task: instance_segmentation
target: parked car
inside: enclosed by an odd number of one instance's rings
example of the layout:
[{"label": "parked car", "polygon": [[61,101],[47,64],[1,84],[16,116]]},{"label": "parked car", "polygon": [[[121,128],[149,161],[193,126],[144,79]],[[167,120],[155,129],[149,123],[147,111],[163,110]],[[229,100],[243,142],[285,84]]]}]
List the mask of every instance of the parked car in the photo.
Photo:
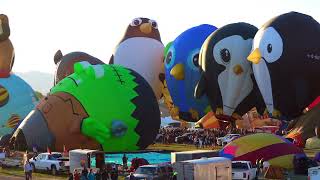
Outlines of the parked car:
[{"label": "parked car", "polygon": [[252,165],[250,161],[232,161],[232,179],[245,180],[253,180],[258,178],[257,175],[257,168]]},{"label": "parked car", "polygon": [[255,128],[255,131],[258,132],[270,133],[274,133],[275,134],[277,130],[278,132],[279,128],[278,126],[263,126],[259,128]]},{"label": "parked car", "polygon": [[53,175],[55,175],[59,172],[66,171],[67,169],[67,167],[65,165],[65,161],[61,160],[62,158],[62,154],[57,152],[53,152],[51,153],[42,153],[35,157],[31,159],[30,158],[30,162],[34,172],[38,170],[42,170],[51,171],[52,176]]},{"label": "parked car", "polygon": [[192,135],[192,133],[186,133],[180,136],[178,136],[175,138],[175,142],[178,143],[190,143],[191,140],[189,138],[190,135]]},{"label": "parked car", "polygon": [[225,145],[227,144],[236,138],[242,136],[239,134],[227,134],[227,135],[223,137],[217,138],[217,145]]},{"label": "parked car", "polygon": [[[146,180],[144,179],[151,180],[167,180],[172,176],[173,170],[172,166],[169,164],[157,164],[153,165],[145,165],[138,167],[136,171],[134,173],[135,180]],[[130,176],[126,176],[125,180],[129,180]]]}]

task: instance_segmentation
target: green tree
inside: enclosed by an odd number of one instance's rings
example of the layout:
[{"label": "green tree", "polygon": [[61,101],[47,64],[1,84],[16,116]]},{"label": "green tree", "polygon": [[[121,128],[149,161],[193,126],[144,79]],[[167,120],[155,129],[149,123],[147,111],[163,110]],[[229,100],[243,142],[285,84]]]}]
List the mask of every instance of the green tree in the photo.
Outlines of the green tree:
[{"label": "green tree", "polygon": [[39,100],[43,98],[45,96],[43,94],[37,91],[35,91],[35,93],[37,97]]}]

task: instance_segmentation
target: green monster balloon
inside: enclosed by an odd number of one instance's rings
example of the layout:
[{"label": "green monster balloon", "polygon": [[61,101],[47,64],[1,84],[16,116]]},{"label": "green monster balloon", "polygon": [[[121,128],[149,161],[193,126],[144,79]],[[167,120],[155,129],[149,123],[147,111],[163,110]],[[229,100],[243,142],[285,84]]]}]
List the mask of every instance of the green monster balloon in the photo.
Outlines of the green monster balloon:
[{"label": "green monster balloon", "polygon": [[[85,148],[93,148],[97,145],[94,142],[102,146],[102,150],[110,152],[115,151],[128,151],[141,149],[145,148],[153,142],[158,132],[160,125],[160,113],[157,101],[152,89],[146,81],[137,73],[129,69],[116,65],[92,65],[85,61],[74,64],[74,73],[60,81],[56,86],[52,88],[49,96],[43,101],[49,101],[52,113],[46,111],[45,105],[40,104],[37,108],[44,118],[50,131],[47,136],[55,140],[44,143],[37,143],[41,146],[52,145],[57,149],[61,149],[65,145],[69,145],[69,148],[80,148],[78,146]],[[28,133],[33,135],[38,132],[27,132],[22,125],[17,131],[22,131],[28,147],[39,141],[28,137]],[[69,104],[70,110],[62,104],[57,103],[58,100],[51,100],[54,96],[60,96],[65,104]],[[80,142],[76,141],[82,137],[77,138],[73,137],[76,131],[78,134],[86,138]],[[63,130],[59,127],[60,121],[70,127]],[[26,124],[33,120],[32,116],[25,120]],[[72,120],[70,114],[76,114]],[[79,122],[78,115],[83,117]],[[72,127],[79,127],[79,131]],[[54,107],[58,110],[53,111]]]}]

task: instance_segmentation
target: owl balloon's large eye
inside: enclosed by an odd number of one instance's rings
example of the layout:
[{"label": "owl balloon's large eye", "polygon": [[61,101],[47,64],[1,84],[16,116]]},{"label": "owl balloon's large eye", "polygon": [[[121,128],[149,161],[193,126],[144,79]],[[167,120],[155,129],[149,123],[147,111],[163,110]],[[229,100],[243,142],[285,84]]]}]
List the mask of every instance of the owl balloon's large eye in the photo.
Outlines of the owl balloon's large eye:
[{"label": "owl balloon's large eye", "polygon": [[158,27],[158,23],[154,20],[149,20],[149,22],[154,29],[157,29]]},{"label": "owl balloon's large eye", "polygon": [[194,66],[199,67],[199,53],[198,53],[194,55],[192,59]]},{"label": "owl balloon's large eye", "polygon": [[130,25],[133,26],[139,26],[142,22],[143,21],[139,18],[134,18],[136,19],[133,19]]},{"label": "owl balloon's large eye", "polygon": [[165,58],[165,65],[167,69],[168,67],[168,69],[172,67],[174,63],[175,59],[175,52],[174,48],[170,48]]},{"label": "owl balloon's large eye", "polygon": [[225,48],[221,50],[220,53],[221,59],[224,61],[222,62],[228,63],[230,61],[231,57],[231,55],[228,49]]},{"label": "owl balloon's large eye", "polygon": [[166,61],[165,59],[166,63],[166,64],[170,64],[170,63],[172,60],[172,52],[169,52],[167,56],[166,57]]},{"label": "owl balloon's large eye", "polygon": [[200,49],[196,49],[192,51],[188,56],[188,66],[193,70],[198,71],[199,69],[199,57]]}]

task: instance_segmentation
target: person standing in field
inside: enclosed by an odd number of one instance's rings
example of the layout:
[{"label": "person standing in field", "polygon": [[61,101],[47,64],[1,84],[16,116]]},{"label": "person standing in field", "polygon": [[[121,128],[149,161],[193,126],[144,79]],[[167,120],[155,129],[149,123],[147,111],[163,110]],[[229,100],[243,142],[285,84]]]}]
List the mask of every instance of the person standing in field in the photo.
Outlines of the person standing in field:
[{"label": "person standing in field", "polygon": [[24,164],[25,179],[28,180],[32,180],[32,167],[30,163],[28,158],[27,158]]},{"label": "person standing in field", "polygon": [[126,154],[123,154],[122,160],[123,162],[123,170],[127,170],[128,167],[127,166],[128,157],[127,159]]}]

